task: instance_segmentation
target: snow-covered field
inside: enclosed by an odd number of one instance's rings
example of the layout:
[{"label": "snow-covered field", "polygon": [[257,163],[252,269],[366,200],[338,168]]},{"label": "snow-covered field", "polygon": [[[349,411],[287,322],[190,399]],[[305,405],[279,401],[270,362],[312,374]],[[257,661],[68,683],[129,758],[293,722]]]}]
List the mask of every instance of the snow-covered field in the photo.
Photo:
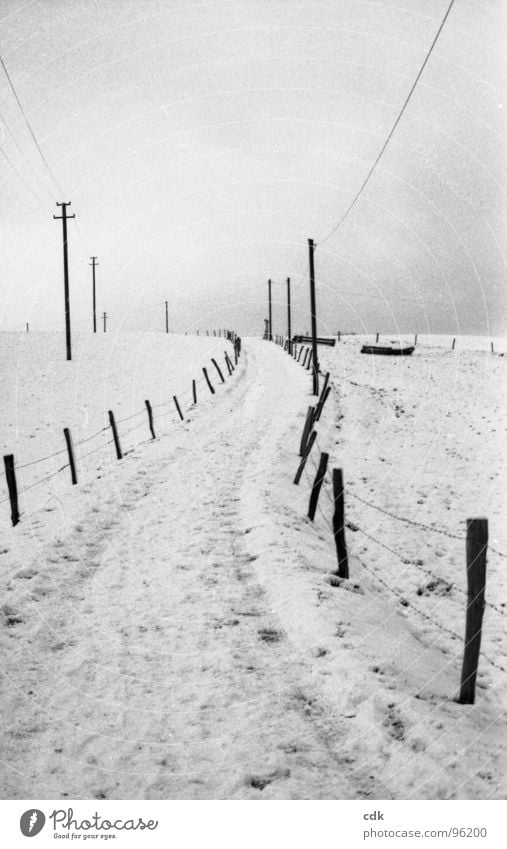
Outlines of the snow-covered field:
[{"label": "snow-covered field", "polygon": [[[2,610],[2,797],[7,798],[282,798],[503,798],[505,794],[506,687],[505,576],[505,359],[482,345],[423,343],[409,359],[360,356],[360,337],[347,337],[334,349],[321,348],[321,368],[332,373],[333,390],[318,427],[318,443],[299,488],[293,485],[302,426],[311,395],[310,375],[274,344],[245,339],[240,364],[222,386],[210,361],[232,347],[221,339],[139,334],[77,339],[75,362],[62,362],[63,337],[46,334],[3,334],[2,349],[2,446],[21,466],[64,448],[62,428],[67,425],[80,445],[79,486],[71,487],[67,468],[21,495],[22,523],[10,529],[8,503],[0,503]],[[465,519],[486,515],[490,532],[487,597],[476,704],[466,707],[453,701],[459,685],[465,616]],[[347,529],[351,579],[337,587],[329,576],[337,565],[331,529],[330,483],[326,480],[314,524],[306,519],[310,483],[320,449],[329,452],[332,466],[344,468],[347,518],[357,530]],[[26,489],[64,464],[65,455],[19,470],[20,489]],[[127,456],[116,461],[108,432],[83,442],[106,425],[105,411],[114,409]],[[213,398],[201,378],[196,408],[191,406],[190,384],[207,365],[217,391]],[[143,399],[154,405],[157,440],[150,439]],[[180,396],[186,419],[180,423],[171,399]]]}]

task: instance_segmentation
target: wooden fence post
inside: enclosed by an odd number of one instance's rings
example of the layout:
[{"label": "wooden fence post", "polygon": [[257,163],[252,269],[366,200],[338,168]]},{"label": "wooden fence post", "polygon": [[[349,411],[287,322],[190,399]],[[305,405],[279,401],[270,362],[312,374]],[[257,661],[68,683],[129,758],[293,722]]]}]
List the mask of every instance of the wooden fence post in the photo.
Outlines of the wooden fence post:
[{"label": "wooden fence post", "polygon": [[345,519],[344,496],[343,474],[341,469],[333,469],[333,474],[332,478],[333,486],[333,495],[335,508],[333,518],[333,530],[336,547],[338,563],[338,569],[336,573],[339,577],[349,579],[348,557],[345,536]]},{"label": "wooden fence post", "polygon": [[316,408],[315,421],[319,421],[324,406],[331,391],[331,387],[328,386],[325,391],[323,396],[320,400]]},{"label": "wooden fence post", "polygon": [[309,438],[306,443],[304,452],[294,479],[294,484],[298,485],[310,454],[317,435],[316,431],[312,431]]},{"label": "wooden fence post", "polygon": [[184,417],[181,411],[180,406],[178,400],[176,396],[173,396],[173,400],[178,413],[181,420],[184,420]]},{"label": "wooden fence post", "polygon": [[455,348],[456,338],[453,338],[452,345],[452,350],[456,349]]},{"label": "wooden fence post", "polygon": [[113,412],[109,409],[108,413],[110,425],[112,430],[115,447],[116,451],[117,459],[122,459],[122,453],[119,439],[117,429]]},{"label": "wooden fence post", "polygon": [[197,404],[196,382],[197,381],[194,380],[196,379],[192,380],[192,385],[193,401],[194,405]]},{"label": "wooden fence post", "polygon": [[313,521],[317,506],[320,491],[327,468],[329,455],[322,451],[319,465],[313,485],[309,503],[308,518]]},{"label": "wooden fence post", "polygon": [[207,370],[204,366],[202,370],[207,383],[210,390],[212,394],[215,394],[215,391],[211,383],[208,375]]},{"label": "wooden fence post", "polygon": [[379,341],[379,333],[377,333],[376,336],[376,343],[380,342]]},{"label": "wooden fence post", "polygon": [[316,419],[317,421],[320,417],[321,408],[325,402],[324,398],[329,381],[330,374],[328,371],[325,376],[319,400],[316,406]]},{"label": "wooden fence post", "polygon": [[298,359],[297,357],[297,362],[299,363],[304,346],[301,345],[299,352]]},{"label": "wooden fence post", "polygon": [[417,346],[418,334],[415,334],[414,341],[414,346]]},{"label": "wooden fence post", "polygon": [[223,352],[225,353],[225,361],[228,371],[229,375],[232,375],[233,370],[232,365],[227,354],[227,352]]},{"label": "wooden fence post", "polygon": [[304,455],[307,439],[312,429],[315,411],[315,407],[311,406],[308,409],[300,443],[299,457]]},{"label": "wooden fence post", "polygon": [[[309,370],[312,363],[312,351],[313,350],[309,349],[309,355],[307,364],[306,369]],[[315,394],[319,393],[318,392],[318,389],[317,391]]]},{"label": "wooden fence post", "polygon": [[306,362],[309,350],[308,348],[305,348],[305,354],[302,363],[302,367],[305,368],[306,364]]},{"label": "wooden fence post", "polygon": [[467,565],[467,607],[464,654],[462,670],[460,694],[457,702],[463,704],[473,704],[475,700],[475,688],[481,640],[482,622],[485,600],[486,566],[486,556],[488,540],[488,521],[484,518],[467,519],[466,555]]},{"label": "wooden fence post", "polygon": [[76,469],[73,447],[72,439],[71,434],[69,428],[65,428],[63,430],[67,448],[68,454],[69,463],[71,474],[71,479],[72,485],[78,484]]},{"label": "wooden fence post", "polygon": [[7,483],[11,509],[11,517],[12,525],[14,526],[18,524],[20,519],[17,488],[15,473],[14,459],[14,455],[4,455],[4,463]]},{"label": "wooden fence post", "polygon": [[341,341],[341,331],[338,331],[338,342]]},{"label": "wooden fence post", "polygon": [[491,344],[491,353],[494,353],[494,346],[493,342],[489,343]]},{"label": "wooden fence post", "polygon": [[149,426],[151,433],[153,439],[157,438],[156,437],[154,429],[152,408],[149,400],[145,400],[145,403],[148,415]]},{"label": "wooden fence post", "polygon": [[222,382],[223,384],[225,381],[225,380],[221,371],[215,359],[213,357],[211,360],[215,367],[219,375]]}]

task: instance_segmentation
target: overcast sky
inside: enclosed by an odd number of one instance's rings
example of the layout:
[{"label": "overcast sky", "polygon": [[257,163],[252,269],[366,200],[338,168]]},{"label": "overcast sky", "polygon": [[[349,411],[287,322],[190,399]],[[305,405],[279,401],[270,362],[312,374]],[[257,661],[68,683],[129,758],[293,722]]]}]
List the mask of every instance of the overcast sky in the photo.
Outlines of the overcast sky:
[{"label": "overcast sky", "polygon": [[[91,329],[91,255],[97,255],[99,311],[107,310],[111,329],[164,329],[164,300],[170,301],[170,323],[175,330],[232,326],[242,332],[261,332],[267,311],[267,278],[273,278],[273,331],[285,333],[285,278],[292,278],[295,329],[308,329],[307,239],[323,242],[357,192],[397,116],[447,8],[448,0],[211,0],[0,0],[0,52],[59,189],[44,166],[5,76],[0,68],[0,144],[3,294],[0,313],[1,329],[60,329],[64,326],[61,222],[53,221],[57,201],[70,200],[77,219],[69,224],[71,303],[75,329]],[[414,95],[377,170],[345,223],[316,250],[319,331],[507,334],[505,243],[505,3],[500,0],[457,0]]]}]

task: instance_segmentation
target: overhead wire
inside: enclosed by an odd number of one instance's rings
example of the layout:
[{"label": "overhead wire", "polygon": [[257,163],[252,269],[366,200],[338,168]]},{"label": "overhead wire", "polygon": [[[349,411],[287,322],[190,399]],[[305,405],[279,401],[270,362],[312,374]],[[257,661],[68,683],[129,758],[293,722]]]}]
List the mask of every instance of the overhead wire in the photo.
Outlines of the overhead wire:
[{"label": "overhead wire", "polygon": [[448,18],[455,1],[451,0],[421,66],[405,100],[387,137],[371,167],[351,202],[339,220],[323,239],[317,244],[319,246],[325,243],[336,232],[346,219],[356,204],[370,180],[385,152],[396,130],[418,84]]}]

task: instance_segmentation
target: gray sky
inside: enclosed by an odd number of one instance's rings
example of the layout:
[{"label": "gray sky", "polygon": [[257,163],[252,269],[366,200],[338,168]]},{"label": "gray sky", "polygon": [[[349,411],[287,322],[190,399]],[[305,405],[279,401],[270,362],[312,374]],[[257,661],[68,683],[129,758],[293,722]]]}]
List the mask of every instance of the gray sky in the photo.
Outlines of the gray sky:
[{"label": "gray sky", "polygon": [[[111,329],[164,329],[164,301],[169,299],[172,328],[233,326],[241,332],[262,332],[269,276],[274,280],[274,332],[285,332],[285,277],[293,278],[294,327],[308,328],[307,238],[322,242],[346,209],[378,153],[409,90],[446,9],[449,0],[238,0],[203,2],[159,0],[0,0],[0,51],[61,193],[52,184],[1,69],[0,85],[0,147],[1,193],[3,295],[1,329],[63,329],[61,222],[53,221],[56,200],[70,200],[77,220],[69,224],[72,315],[77,329],[91,328],[90,254],[98,255],[99,310],[109,312]],[[458,0],[392,141],[360,200],[340,229],[316,250],[320,332],[330,331],[507,334],[504,193],[505,137],[505,4],[500,0]]]}]

